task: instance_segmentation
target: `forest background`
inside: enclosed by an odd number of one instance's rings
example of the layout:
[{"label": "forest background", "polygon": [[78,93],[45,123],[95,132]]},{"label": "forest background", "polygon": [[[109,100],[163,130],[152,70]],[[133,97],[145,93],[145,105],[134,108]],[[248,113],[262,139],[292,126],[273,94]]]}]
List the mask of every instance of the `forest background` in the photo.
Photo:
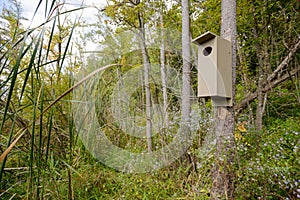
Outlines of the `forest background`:
[{"label": "forest background", "polygon": [[[210,100],[197,98],[197,47],[192,43],[188,63],[183,57],[182,32],[192,39],[208,31],[219,34],[221,25],[221,0],[189,0],[189,16],[190,23],[189,30],[183,25],[182,2],[173,0],[146,1],[132,0],[109,0],[107,4],[99,5],[69,1],[38,1],[33,16],[43,11],[43,19],[38,26],[22,15],[22,4],[15,0],[2,3],[0,20],[0,98],[1,119],[0,130],[0,199],[210,199],[214,195],[214,165],[219,158],[215,156],[215,110]],[[237,0],[237,55],[234,114],[235,120],[234,143],[231,147],[235,151],[234,162],[230,169],[234,174],[234,195],[236,199],[300,199],[299,149],[300,115],[300,55],[299,14],[300,2],[296,0],[257,1]],[[185,153],[175,148],[164,158],[167,163],[155,165],[148,160],[137,168],[133,165],[123,165],[131,159],[127,152],[133,152],[141,155],[168,147],[175,141],[177,134],[189,129],[193,138]],[[182,94],[184,77],[183,68],[186,64],[190,65],[190,104],[186,110]],[[106,151],[104,136],[116,147],[123,149],[125,153]],[[83,17],[86,9],[93,9],[96,14],[93,19]],[[220,199],[230,199],[224,190]],[[92,102],[93,108],[86,109],[87,102]],[[89,45],[96,46],[93,50],[87,49]],[[86,118],[91,111],[95,114]],[[176,146],[182,147],[179,141]]]}]

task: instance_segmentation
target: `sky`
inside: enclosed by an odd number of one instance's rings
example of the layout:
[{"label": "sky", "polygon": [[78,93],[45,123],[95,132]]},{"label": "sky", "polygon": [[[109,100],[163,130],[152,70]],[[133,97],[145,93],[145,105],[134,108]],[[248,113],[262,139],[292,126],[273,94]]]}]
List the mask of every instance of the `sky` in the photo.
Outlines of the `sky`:
[{"label": "sky", "polygon": [[[35,16],[34,15],[35,10],[40,0],[19,0],[17,1],[21,3],[22,11],[22,17],[24,17],[29,20],[23,20],[22,23],[25,28],[31,28],[36,27],[45,21],[44,8],[45,10],[45,2],[48,1],[50,5],[51,4],[52,0],[44,0]],[[77,8],[80,8],[82,4],[89,7],[89,6],[93,7],[94,6],[101,8],[105,5],[106,5],[106,0],[65,0],[65,6],[63,6],[69,10]],[[70,18],[73,22],[76,18],[76,16],[80,16],[85,20],[88,22],[92,22],[96,20],[97,9],[95,8],[87,8],[74,12],[68,16],[70,17]],[[88,51],[91,50],[91,51],[95,49],[96,48],[95,44],[89,43],[86,47]],[[0,9],[2,9],[3,5],[8,5],[8,0],[0,0]]]},{"label": "sky", "polygon": [[[29,26],[31,20],[33,16],[35,10],[40,0],[19,0],[21,3],[23,10],[23,16],[30,20],[22,23],[26,26],[25,27]],[[70,0],[65,0],[65,6],[69,9],[79,8],[81,6],[82,2],[83,1],[83,4],[87,6],[94,6],[101,7],[106,4],[106,0]],[[32,26],[35,26],[39,24],[45,20],[44,14],[45,2],[47,0],[43,0],[44,4],[40,6],[40,8],[32,23]],[[83,18],[91,20],[97,12],[98,11],[94,8],[88,8],[83,10],[82,18],[83,16]],[[82,11],[75,12],[79,15]],[[48,0],[50,4],[51,2],[53,2]],[[8,0],[3,0],[6,1]]]}]

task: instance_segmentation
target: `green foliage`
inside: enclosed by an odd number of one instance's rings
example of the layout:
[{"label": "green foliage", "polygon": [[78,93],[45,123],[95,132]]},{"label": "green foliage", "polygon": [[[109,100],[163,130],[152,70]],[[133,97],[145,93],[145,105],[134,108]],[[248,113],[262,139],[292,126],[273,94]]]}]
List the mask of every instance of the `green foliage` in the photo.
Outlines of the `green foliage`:
[{"label": "green foliage", "polygon": [[299,90],[296,86],[298,84],[296,80],[293,80],[286,83],[285,83],[281,86],[279,86],[274,89],[274,93],[270,95],[269,100],[269,102],[267,106],[267,110],[265,120],[266,124],[271,124],[275,121],[280,120],[284,120],[288,118],[295,118],[295,119],[300,117],[300,103],[298,95],[299,94]]},{"label": "green foliage", "polygon": [[[113,0],[99,16],[101,23],[90,33],[92,42],[98,36],[105,39],[100,43],[101,55],[95,54],[85,60],[72,55],[68,49],[71,45],[75,28],[80,24],[73,22],[60,23],[58,18],[63,18],[67,13],[54,0],[49,2],[45,12],[53,14],[45,26],[25,31],[20,22],[21,6],[14,0],[11,7],[4,7],[1,13],[0,36],[0,70],[1,74],[0,91],[1,126],[0,135],[0,154],[4,153],[18,136],[22,136],[2,161],[0,171],[0,199],[181,199],[210,199],[210,189],[212,185],[211,173],[214,160],[212,144],[205,140],[212,129],[209,113],[210,103],[204,109],[201,123],[196,121],[192,130],[197,131],[197,136],[186,154],[170,165],[157,171],[143,174],[125,174],[98,163],[79,138],[75,125],[72,107],[72,93],[62,94],[74,85],[74,75],[81,68],[88,73],[107,64],[116,63],[121,66],[101,72],[100,80],[95,84],[97,97],[97,119],[103,131],[113,144],[133,152],[144,152],[146,148],[146,140],[127,135],[113,119],[110,99],[118,80],[123,78],[126,73],[138,67],[142,62],[142,55],[134,33],[123,30],[140,26],[139,17],[143,18],[148,30],[156,30],[161,9],[164,16],[166,59],[168,65],[180,72],[182,63],[180,39],[181,23],[181,11],[179,2],[164,1],[125,1]],[[259,132],[253,128],[251,112],[255,112],[255,101],[249,103],[249,109],[244,109],[243,115],[237,116],[237,121],[248,121],[237,125],[236,136],[237,156],[236,199],[300,199],[299,187],[300,183],[299,171],[300,109],[299,75],[267,92],[266,111],[264,119],[265,128]],[[238,16],[239,56],[236,98],[239,103],[248,95],[257,92],[257,74],[259,65],[257,44],[262,44],[266,58],[265,77],[271,73],[285,57],[298,38],[299,28],[298,24],[299,4],[298,0],[254,1],[238,0]],[[221,0],[191,1],[192,37],[208,31],[220,33],[220,12]],[[158,149],[172,140],[174,134],[178,131],[180,119],[171,116],[180,113],[180,98],[168,89],[170,121],[169,127],[160,129],[158,134],[153,137],[153,144]],[[138,87],[131,94],[128,114],[134,115],[137,109],[142,111],[136,114],[143,119],[136,121],[134,125],[145,126],[145,117],[142,112],[145,107],[145,95],[142,87]],[[159,64],[159,46],[161,39],[158,34],[153,34],[154,45],[149,42],[148,51],[151,64]],[[162,103],[161,84],[150,83],[153,103]],[[299,66],[299,53],[286,69],[282,73]],[[193,67],[192,87],[196,90],[197,84],[196,76],[198,71]],[[253,27],[259,32],[255,36]],[[52,103],[56,98],[61,100]],[[116,29],[111,25],[119,25]]]},{"label": "green foliage", "polygon": [[299,150],[300,128],[298,118],[288,118],[284,120],[278,119],[269,124],[267,128],[262,132],[258,134],[253,130],[243,133],[243,140],[237,140],[238,159],[239,169],[238,171],[237,192],[239,199],[256,199],[260,198],[267,199],[283,199],[287,198],[291,199],[295,199],[299,198],[300,194],[298,189],[300,184],[299,179],[300,162],[299,157]]},{"label": "green foliage", "polygon": [[[118,25],[125,29],[128,28],[142,28],[141,25],[141,19],[145,21],[146,24],[149,21],[153,14],[156,6],[157,5],[155,1],[129,1],[111,0],[109,5],[106,7],[105,11],[106,15],[112,19],[110,22]],[[147,12],[144,12],[145,9],[147,9]]]},{"label": "green foliage", "polygon": [[218,34],[220,33],[221,21],[221,1],[219,0],[207,0],[205,1],[196,1],[191,3],[191,14],[192,12],[191,19],[192,21],[191,26],[192,34],[193,38],[194,38],[208,31]]}]

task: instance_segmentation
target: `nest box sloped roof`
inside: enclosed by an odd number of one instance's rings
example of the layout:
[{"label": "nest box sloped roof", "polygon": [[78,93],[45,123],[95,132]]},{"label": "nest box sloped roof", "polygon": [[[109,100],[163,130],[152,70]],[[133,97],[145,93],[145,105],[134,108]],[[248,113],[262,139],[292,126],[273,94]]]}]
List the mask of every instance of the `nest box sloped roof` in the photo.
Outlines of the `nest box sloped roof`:
[{"label": "nest box sloped roof", "polygon": [[200,45],[216,37],[217,37],[217,35],[209,31],[192,40],[192,42],[198,45]]}]

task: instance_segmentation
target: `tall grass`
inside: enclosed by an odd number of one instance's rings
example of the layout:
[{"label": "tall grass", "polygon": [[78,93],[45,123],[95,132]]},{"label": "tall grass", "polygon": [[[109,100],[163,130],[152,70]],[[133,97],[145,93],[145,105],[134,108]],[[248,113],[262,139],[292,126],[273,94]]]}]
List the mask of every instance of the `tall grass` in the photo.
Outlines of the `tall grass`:
[{"label": "tall grass", "polygon": [[[94,74],[73,85],[72,72],[64,69],[67,57],[71,54],[70,49],[75,28],[79,26],[79,17],[73,21],[68,20],[68,15],[85,8],[81,7],[71,10],[67,10],[64,4],[56,1],[46,1],[40,0],[35,10],[34,17],[39,10],[44,10],[45,22],[36,27],[27,29],[10,26],[9,29],[14,30],[14,35],[5,42],[1,45],[0,65],[0,76],[3,80],[0,85],[1,96],[0,153],[1,166],[0,171],[0,198],[8,199],[15,197],[16,193],[9,192],[18,190],[25,192],[26,199],[40,199],[50,194],[45,187],[57,172],[54,166],[59,162],[61,166],[67,167],[69,182],[69,199],[73,199],[72,184],[73,147],[76,142],[76,136],[70,110],[71,91]],[[65,18],[72,25],[65,35],[61,35],[61,28],[66,24],[56,24],[61,18]],[[61,46],[58,50],[55,45]],[[40,7],[44,4],[45,8]]]}]

